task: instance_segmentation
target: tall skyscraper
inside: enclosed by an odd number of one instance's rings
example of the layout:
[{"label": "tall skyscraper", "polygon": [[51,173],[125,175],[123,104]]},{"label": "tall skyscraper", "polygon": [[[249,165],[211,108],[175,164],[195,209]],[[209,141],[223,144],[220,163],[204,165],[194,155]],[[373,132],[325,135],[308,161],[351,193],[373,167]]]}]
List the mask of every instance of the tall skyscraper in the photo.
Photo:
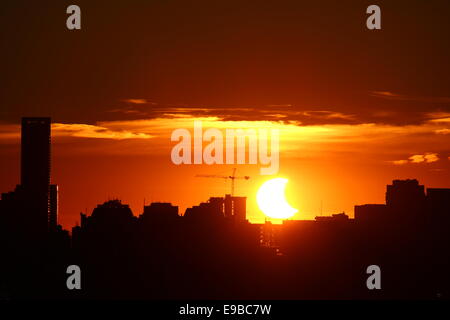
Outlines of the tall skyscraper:
[{"label": "tall skyscraper", "polygon": [[34,225],[37,232],[42,232],[47,231],[49,220],[49,205],[50,166],[51,124],[51,119],[47,117],[43,118],[22,118],[21,139],[21,186],[24,192],[27,203],[27,219]]},{"label": "tall skyscraper", "polygon": [[48,221],[50,230],[55,230],[58,224],[59,199],[58,190],[58,185],[54,184],[50,184],[49,195],[49,201],[50,205],[49,210],[49,216]]},{"label": "tall skyscraper", "polygon": [[21,139],[21,184],[24,188],[31,189],[47,190],[50,183],[50,137],[51,131],[50,126],[51,122],[51,118],[22,118]]}]

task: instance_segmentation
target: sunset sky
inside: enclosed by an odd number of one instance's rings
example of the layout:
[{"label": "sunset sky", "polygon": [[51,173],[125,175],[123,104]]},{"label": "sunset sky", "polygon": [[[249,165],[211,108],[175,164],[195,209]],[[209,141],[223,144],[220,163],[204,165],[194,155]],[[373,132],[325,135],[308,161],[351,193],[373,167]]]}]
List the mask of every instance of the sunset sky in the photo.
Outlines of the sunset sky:
[{"label": "sunset sky", "polygon": [[[52,129],[52,182],[60,185],[60,222],[68,229],[79,220],[79,214],[110,198],[118,198],[131,206],[135,215],[141,214],[144,201],[170,201],[184,209],[214,196],[222,196],[230,190],[230,181],[194,177],[198,174],[229,175],[235,166],[239,176],[249,175],[251,179],[237,181],[236,195],[248,195],[248,218],[255,223],[265,221],[257,207],[255,197],[258,186],[273,176],[260,176],[260,165],[173,165],[169,154],[175,143],[170,141],[171,132],[178,128],[192,128],[194,120],[202,120],[204,128],[275,128],[280,130],[280,177],[288,178],[287,199],[299,211],[295,219],[312,219],[322,211],[327,215],[344,211],[352,215],[354,204],[383,203],[385,186],[394,179],[416,178],[428,187],[450,187],[450,36],[450,1],[347,1],[341,5],[336,1],[136,1],[108,1],[6,1],[0,10],[1,57],[0,98],[0,192],[11,191],[20,180],[20,118],[24,116],[51,116],[54,123]],[[66,7],[74,2],[82,8],[82,27],[81,31],[70,31],[65,28]],[[382,11],[382,30],[370,31],[365,26],[367,5],[378,4]]]}]

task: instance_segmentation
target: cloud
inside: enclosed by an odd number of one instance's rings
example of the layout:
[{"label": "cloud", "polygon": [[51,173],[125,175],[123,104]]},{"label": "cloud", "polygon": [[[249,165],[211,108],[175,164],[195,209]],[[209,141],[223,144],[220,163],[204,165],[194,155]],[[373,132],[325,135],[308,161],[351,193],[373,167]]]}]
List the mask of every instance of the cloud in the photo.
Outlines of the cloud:
[{"label": "cloud", "polygon": [[435,153],[429,153],[425,155],[424,156],[425,162],[430,163],[438,161],[439,159],[438,155]]},{"label": "cloud", "polygon": [[374,91],[370,93],[370,95],[375,97],[391,99],[392,98],[396,98],[400,96],[400,95],[392,93],[393,92],[385,91]]},{"label": "cloud", "polygon": [[401,165],[409,163],[409,161],[407,160],[396,160],[391,162],[396,165]]},{"label": "cloud", "polygon": [[433,131],[437,134],[441,134],[443,135],[450,134],[450,129],[444,128],[445,129],[440,129]]},{"label": "cloud", "polygon": [[85,138],[112,139],[116,140],[133,139],[148,139],[152,137],[152,136],[146,133],[139,132],[135,132],[128,130],[114,130],[105,126],[101,126],[85,124],[73,124],[53,123],[52,126],[52,135],[56,137],[61,136],[65,136]]},{"label": "cloud", "polygon": [[272,108],[276,107],[274,108],[283,107],[291,107],[294,105],[290,104],[268,104],[270,105],[266,105],[266,107]]},{"label": "cloud", "polygon": [[362,123],[365,121],[358,120],[354,114],[348,114],[331,110],[315,110],[305,109],[301,110],[290,104],[275,104],[260,106],[197,106],[181,104],[168,104],[152,102],[151,103],[144,99],[128,99],[123,101],[128,105],[115,108],[107,111],[113,113],[119,113],[126,116],[130,120],[146,118],[147,119],[167,118],[169,119],[174,118],[215,117],[223,121],[269,121],[292,122],[303,125]]},{"label": "cloud", "polygon": [[402,165],[410,163],[416,163],[414,164],[421,163],[431,163],[435,162],[439,160],[438,154],[436,153],[430,153],[429,151],[429,153],[413,155],[408,158],[408,160],[398,160],[392,161],[393,164],[398,165]]},{"label": "cloud", "polygon": [[[357,123],[353,115],[326,110],[316,111],[295,111],[288,108],[289,114],[277,113],[273,110],[266,109],[261,114],[271,120],[256,120],[257,118],[242,120],[237,116],[235,121],[231,115],[225,120],[220,116],[212,116],[211,113],[219,114],[226,111],[212,112],[210,108],[201,108],[172,106],[172,114],[167,113],[167,109],[162,109],[151,117],[128,119],[124,116],[117,120],[100,121],[92,124],[82,123],[59,123],[52,125],[56,143],[60,137],[77,137],[80,144],[94,146],[103,145],[102,139],[112,141],[104,144],[109,152],[135,154],[150,153],[167,154],[172,146],[170,136],[174,129],[183,128],[191,130],[195,120],[201,120],[204,128],[217,128],[223,130],[229,128],[272,128],[280,130],[280,149],[286,157],[324,158],[337,156],[349,159],[357,159],[353,155],[362,154],[370,155],[368,161],[389,163],[397,165],[431,163],[438,160],[438,154],[449,154],[448,135],[435,133],[436,131],[446,129],[447,125],[436,122],[428,121],[413,125],[398,125],[374,123]],[[1,143],[16,143],[20,137],[20,125],[0,124],[0,135]],[[119,150],[115,141],[124,140]],[[243,112],[247,112],[246,107],[238,107]],[[101,152],[92,147],[89,152]],[[434,154],[428,150],[432,145]],[[428,119],[434,119],[436,115],[432,115]],[[294,121],[290,119],[302,119],[302,121]],[[92,141],[87,143],[81,139]],[[202,114],[196,117],[196,113]],[[412,158],[407,158],[405,154]]]},{"label": "cloud", "polygon": [[339,112],[330,111],[326,110],[320,110],[318,111],[305,111],[304,110],[303,115],[309,117],[313,117],[325,119],[339,119],[354,120],[355,116],[352,114],[346,114]]},{"label": "cloud", "polygon": [[10,140],[19,139],[20,137],[20,125],[3,123],[0,122],[0,139],[5,140]]},{"label": "cloud", "polygon": [[[275,103],[263,105],[193,105],[182,103],[151,102],[147,99],[124,99],[122,104],[108,111],[117,114],[108,116],[109,119],[123,120],[154,119],[165,118],[169,119],[178,118],[215,117],[222,121],[277,121],[283,123],[291,123],[304,126],[349,124],[351,125],[372,123],[384,125],[405,126],[429,123],[437,125],[436,130],[444,129],[444,124],[450,123],[450,112],[445,112],[447,106],[436,107],[431,113],[428,105],[425,110],[420,111],[420,107],[409,109],[406,113],[403,107],[398,109],[391,106],[389,110],[377,107],[336,109],[332,106],[328,107],[309,106],[301,107],[287,103]],[[375,91],[370,94],[377,97],[401,99],[407,100],[415,98],[387,91]],[[446,132],[438,131],[439,135]],[[444,102],[444,99],[437,99]]]},{"label": "cloud", "polygon": [[145,104],[150,103],[145,99],[138,99],[134,98],[136,99],[125,99],[121,101],[132,104]]},{"label": "cloud", "polygon": [[[116,113],[107,116],[108,119],[129,120],[167,118],[168,119],[176,118],[215,117],[223,121],[276,121],[284,123],[292,123],[300,125],[366,124],[365,123],[385,124],[401,126],[421,124],[429,122],[437,124],[450,123],[450,112],[443,112],[447,106],[438,107],[436,111],[430,113],[428,105],[426,110],[420,111],[419,107],[410,109],[406,112],[402,108],[398,109],[392,107],[384,109],[378,107],[368,108],[348,108],[338,110],[332,107],[305,106],[301,107],[287,103],[275,103],[263,105],[193,105],[182,103],[151,102],[147,99],[123,99],[121,104],[107,111],[109,113]],[[386,91],[373,91],[372,96],[403,99],[408,97]]]},{"label": "cloud", "polygon": [[[145,132],[142,127],[139,127],[123,122],[121,126],[117,126],[115,121],[111,122],[101,122],[95,125],[87,124],[78,124],[56,123],[52,123],[52,137],[66,137],[89,138],[122,140],[129,139],[148,139],[154,137],[149,132]],[[0,124],[0,140],[13,140],[20,139],[20,125],[12,124]]]},{"label": "cloud", "polygon": [[441,97],[419,96],[412,96],[401,94],[394,93],[389,91],[372,91],[369,95],[378,98],[391,100],[410,101],[422,102],[435,103],[449,103],[450,101],[450,97]]},{"label": "cloud", "polygon": [[106,111],[108,112],[115,113],[119,113],[127,115],[135,115],[140,116],[144,116],[148,115],[144,112],[131,108],[115,108],[117,109],[113,109]]},{"label": "cloud", "polygon": [[427,113],[426,117],[427,117],[429,122],[434,123],[450,123],[450,113],[448,112],[430,112],[432,113]]}]

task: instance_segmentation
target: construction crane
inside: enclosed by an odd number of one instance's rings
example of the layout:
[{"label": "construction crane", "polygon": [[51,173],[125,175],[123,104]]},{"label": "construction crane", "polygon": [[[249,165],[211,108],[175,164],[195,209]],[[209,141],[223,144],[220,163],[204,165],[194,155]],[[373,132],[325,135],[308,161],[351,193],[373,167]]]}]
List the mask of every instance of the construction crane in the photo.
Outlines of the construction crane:
[{"label": "construction crane", "polygon": [[251,178],[248,176],[236,176],[236,168],[233,168],[232,175],[226,176],[219,175],[201,174],[196,175],[196,177],[211,178],[230,179],[231,181],[231,196],[234,196],[235,184],[235,180],[238,179],[242,179],[247,180]]}]

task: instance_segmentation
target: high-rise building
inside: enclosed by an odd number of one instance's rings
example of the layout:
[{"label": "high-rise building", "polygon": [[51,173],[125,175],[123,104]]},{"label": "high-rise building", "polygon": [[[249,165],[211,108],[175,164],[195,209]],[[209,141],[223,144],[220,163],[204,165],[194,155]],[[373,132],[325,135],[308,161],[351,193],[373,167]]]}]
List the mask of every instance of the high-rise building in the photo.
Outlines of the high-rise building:
[{"label": "high-rise building", "polygon": [[26,198],[27,214],[25,218],[29,220],[30,225],[34,225],[36,232],[46,231],[48,228],[50,203],[49,202],[50,170],[51,119],[47,117],[43,118],[22,118],[21,139],[21,186],[24,192]]},{"label": "high-rise building", "polygon": [[56,230],[58,223],[59,200],[59,196],[58,191],[59,193],[58,185],[54,184],[50,184],[49,195],[49,201],[50,205],[49,212],[49,216],[48,221],[50,230]]},{"label": "high-rise building", "polygon": [[22,118],[21,139],[21,184],[24,188],[36,190],[44,190],[48,193],[48,187],[50,183],[50,157],[51,131],[50,127],[51,123],[51,118]]}]

